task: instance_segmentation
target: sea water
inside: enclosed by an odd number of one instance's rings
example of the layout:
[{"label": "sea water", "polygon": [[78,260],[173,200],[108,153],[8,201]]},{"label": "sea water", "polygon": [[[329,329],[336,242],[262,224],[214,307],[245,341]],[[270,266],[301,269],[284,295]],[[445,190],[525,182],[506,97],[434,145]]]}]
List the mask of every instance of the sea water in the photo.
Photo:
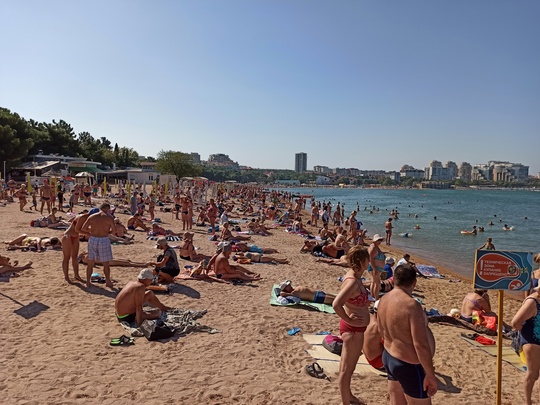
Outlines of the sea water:
[{"label": "sea water", "polygon": [[[539,252],[540,246],[536,233],[539,229],[540,219],[540,192],[504,190],[444,190],[422,189],[370,189],[298,188],[285,190],[297,194],[313,195],[317,202],[330,201],[334,211],[339,201],[344,207],[346,216],[358,208],[357,219],[361,220],[370,237],[376,234],[385,235],[384,225],[393,209],[399,212],[398,219],[392,221],[394,227],[391,244],[408,253],[420,264],[422,258],[443,266],[463,276],[471,278],[473,274],[475,250],[485,243],[487,238],[491,237],[497,250],[512,251]],[[479,232],[476,236],[460,234],[461,229],[471,230],[474,225],[485,228],[485,232]],[[503,224],[515,228],[511,231],[503,231]],[[399,236],[408,232],[408,237]],[[419,225],[421,229],[414,229],[415,225]],[[306,210],[310,209],[308,200]],[[491,220],[494,225],[489,226]],[[381,246],[384,251],[384,242]]]}]

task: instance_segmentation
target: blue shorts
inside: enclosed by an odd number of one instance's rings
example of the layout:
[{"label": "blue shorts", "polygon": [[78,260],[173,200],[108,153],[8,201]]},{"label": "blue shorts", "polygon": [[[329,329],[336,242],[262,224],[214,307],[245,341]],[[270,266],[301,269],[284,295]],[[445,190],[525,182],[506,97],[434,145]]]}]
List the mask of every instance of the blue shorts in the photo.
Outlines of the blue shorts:
[{"label": "blue shorts", "polygon": [[250,252],[261,253],[263,253],[263,249],[257,246],[252,244],[251,246],[250,244]]},{"label": "blue shorts", "polygon": [[423,384],[425,376],[425,372],[421,364],[411,364],[398,359],[392,356],[384,349],[382,356],[383,364],[388,376],[388,380],[399,382],[402,388],[404,393],[410,397],[423,399],[428,397],[427,391],[424,391]]},{"label": "blue shorts", "polygon": [[313,302],[318,303],[324,303],[326,297],[326,293],[322,291],[315,291],[314,300]]}]

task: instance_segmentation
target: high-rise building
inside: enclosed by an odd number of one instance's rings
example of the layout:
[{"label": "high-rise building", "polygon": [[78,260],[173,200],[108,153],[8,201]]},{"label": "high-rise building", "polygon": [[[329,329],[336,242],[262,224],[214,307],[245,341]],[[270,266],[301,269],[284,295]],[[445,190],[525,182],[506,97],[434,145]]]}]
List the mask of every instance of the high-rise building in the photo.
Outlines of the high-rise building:
[{"label": "high-rise building", "polygon": [[295,171],[298,172],[303,172],[307,171],[307,154],[302,152],[300,153],[296,153],[295,156]]},{"label": "high-rise building", "polygon": [[460,166],[459,167],[458,174],[460,179],[466,182],[470,182],[472,178],[472,165],[467,162],[462,162]]}]

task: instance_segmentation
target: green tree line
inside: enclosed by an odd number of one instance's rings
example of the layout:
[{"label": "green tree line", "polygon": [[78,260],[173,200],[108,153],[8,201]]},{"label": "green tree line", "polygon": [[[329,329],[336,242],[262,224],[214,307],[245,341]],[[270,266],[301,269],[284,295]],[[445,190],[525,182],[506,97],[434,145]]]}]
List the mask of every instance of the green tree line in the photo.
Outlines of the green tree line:
[{"label": "green tree line", "polygon": [[0,107],[0,157],[0,161],[6,161],[9,168],[20,163],[25,156],[39,153],[48,154],[57,154],[76,157],[84,157],[92,161],[101,162],[103,166],[112,166],[113,163],[120,167],[139,166],[139,154],[133,149],[126,147],[119,147],[118,144],[114,144],[105,137],[95,138],[88,132],[81,132],[76,134],[72,126],[63,120],[48,122],[38,122],[32,119],[26,119],[6,108]]}]

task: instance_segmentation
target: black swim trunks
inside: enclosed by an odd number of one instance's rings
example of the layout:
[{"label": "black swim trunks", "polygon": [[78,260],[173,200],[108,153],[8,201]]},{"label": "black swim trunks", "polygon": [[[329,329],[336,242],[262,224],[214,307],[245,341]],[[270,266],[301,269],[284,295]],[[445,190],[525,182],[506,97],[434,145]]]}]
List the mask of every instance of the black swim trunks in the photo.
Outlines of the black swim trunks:
[{"label": "black swim trunks", "polygon": [[175,277],[179,275],[180,271],[180,269],[178,268],[158,268],[160,269],[156,269],[156,271],[165,273],[169,275],[174,278]]},{"label": "black swim trunks", "polygon": [[130,324],[136,321],[136,314],[128,314],[123,316],[119,316],[117,313],[116,315],[119,322],[126,322],[129,324]]},{"label": "black swim trunks", "polygon": [[428,394],[423,388],[424,378],[426,374],[421,364],[413,364],[405,362],[394,357],[384,350],[382,356],[384,367],[388,375],[388,380],[399,382],[405,394],[413,398],[428,398]]}]

